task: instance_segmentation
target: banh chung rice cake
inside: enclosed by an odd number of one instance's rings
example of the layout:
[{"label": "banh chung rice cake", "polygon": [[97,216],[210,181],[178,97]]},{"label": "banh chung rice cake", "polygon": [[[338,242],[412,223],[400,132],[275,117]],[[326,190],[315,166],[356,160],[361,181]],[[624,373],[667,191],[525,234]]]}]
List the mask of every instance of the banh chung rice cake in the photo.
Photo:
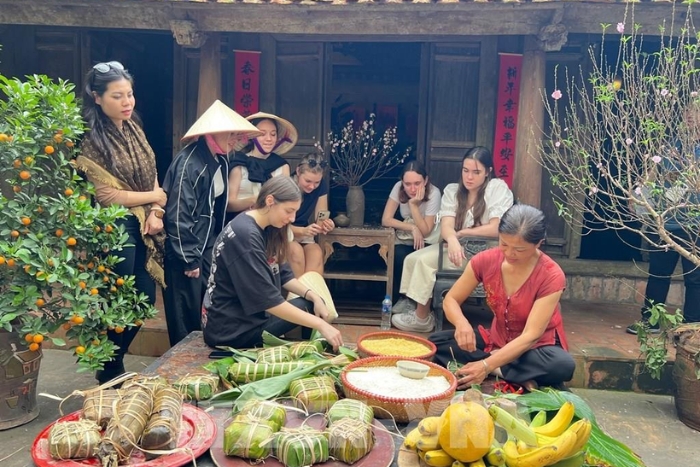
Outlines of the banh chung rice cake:
[{"label": "banh chung rice cake", "polygon": [[415,357],[424,356],[432,351],[429,347],[416,341],[402,338],[378,338],[374,339],[365,339],[360,343],[367,351],[377,355],[392,356]]},{"label": "banh chung rice cake", "polygon": [[356,388],[378,396],[402,399],[428,397],[438,395],[449,389],[450,383],[443,375],[429,376],[419,380],[403,377],[395,366],[385,367],[360,367],[346,372],[346,378],[349,383]]}]

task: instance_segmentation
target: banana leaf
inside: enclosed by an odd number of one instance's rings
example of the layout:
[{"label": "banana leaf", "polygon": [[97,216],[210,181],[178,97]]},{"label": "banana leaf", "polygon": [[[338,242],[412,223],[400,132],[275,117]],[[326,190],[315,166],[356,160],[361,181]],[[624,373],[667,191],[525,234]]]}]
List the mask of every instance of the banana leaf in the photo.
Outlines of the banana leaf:
[{"label": "banana leaf", "polygon": [[645,465],[639,456],[633,452],[630,448],[606,434],[597,424],[594,413],[588,404],[579,396],[567,391],[560,391],[553,389],[545,388],[544,390],[536,391],[522,395],[499,395],[499,397],[511,398],[521,405],[521,410],[525,412],[528,419],[540,410],[551,411],[557,411],[568,399],[575,404],[575,419],[586,418],[590,420],[592,424],[591,438],[586,446],[586,463],[600,467],[644,467]]}]

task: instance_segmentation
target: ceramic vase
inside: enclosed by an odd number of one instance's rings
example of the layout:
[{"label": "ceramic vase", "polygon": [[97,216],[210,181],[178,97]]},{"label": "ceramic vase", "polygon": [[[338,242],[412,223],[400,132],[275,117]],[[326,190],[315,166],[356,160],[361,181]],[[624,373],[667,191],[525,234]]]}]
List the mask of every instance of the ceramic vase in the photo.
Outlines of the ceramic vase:
[{"label": "ceramic vase", "polygon": [[349,186],[346,201],[347,214],[350,220],[349,227],[362,227],[364,224],[365,196],[362,186]]},{"label": "ceramic vase", "polygon": [[350,223],[350,219],[349,218],[346,214],[345,212],[339,212],[335,218],[333,220],[336,226],[339,227],[348,227]]}]

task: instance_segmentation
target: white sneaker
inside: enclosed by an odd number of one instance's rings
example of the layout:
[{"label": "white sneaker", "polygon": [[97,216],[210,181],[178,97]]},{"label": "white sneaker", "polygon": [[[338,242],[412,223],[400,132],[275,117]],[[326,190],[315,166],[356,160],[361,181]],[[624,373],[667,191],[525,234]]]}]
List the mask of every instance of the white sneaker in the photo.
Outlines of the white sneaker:
[{"label": "white sneaker", "polygon": [[395,305],[392,306],[392,314],[399,314],[411,312],[415,312],[417,307],[417,303],[411,299],[407,297],[402,297],[397,301]]},{"label": "white sneaker", "polygon": [[411,331],[415,332],[428,333],[433,331],[435,324],[434,314],[430,313],[424,322],[419,322],[419,320],[414,312],[409,312],[392,316],[392,324],[397,328],[404,331]]}]

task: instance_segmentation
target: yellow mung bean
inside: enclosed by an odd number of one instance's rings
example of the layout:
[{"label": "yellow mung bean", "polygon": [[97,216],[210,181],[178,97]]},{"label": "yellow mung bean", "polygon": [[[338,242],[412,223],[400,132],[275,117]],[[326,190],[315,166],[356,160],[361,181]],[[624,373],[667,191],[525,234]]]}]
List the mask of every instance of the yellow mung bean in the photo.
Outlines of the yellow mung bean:
[{"label": "yellow mung bean", "polygon": [[385,355],[411,357],[416,357],[425,355],[430,352],[430,347],[415,341],[399,338],[382,338],[380,339],[367,339],[362,341],[362,346],[368,351],[374,354],[381,355]]}]

